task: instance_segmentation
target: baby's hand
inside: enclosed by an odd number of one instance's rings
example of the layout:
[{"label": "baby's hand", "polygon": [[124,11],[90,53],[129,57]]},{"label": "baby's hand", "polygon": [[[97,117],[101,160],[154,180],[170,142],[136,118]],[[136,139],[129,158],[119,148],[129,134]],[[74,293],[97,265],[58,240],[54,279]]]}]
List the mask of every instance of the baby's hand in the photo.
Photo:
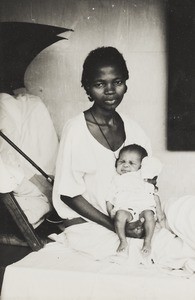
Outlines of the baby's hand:
[{"label": "baby's hand", "polygon": [[141,220],[139,220],[129,223],[127,221],[125,228],[126,231],[126,235],[127,237],[138,238],[138,239],[143,238],[144,233],[144,229],[143,224],[145,220],[143,219],[145,218],[141,218]]}]

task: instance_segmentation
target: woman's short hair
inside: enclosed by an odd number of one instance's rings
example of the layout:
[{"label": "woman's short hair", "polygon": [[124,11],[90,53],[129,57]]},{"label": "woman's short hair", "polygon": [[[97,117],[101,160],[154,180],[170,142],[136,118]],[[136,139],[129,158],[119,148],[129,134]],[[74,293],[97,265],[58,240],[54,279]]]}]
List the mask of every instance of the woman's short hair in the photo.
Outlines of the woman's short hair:
[{"label": "woman's short hair", "polygon": [[88,89],[87,89],[91,83],[94,77],[94,74],[98,67],[101,66],[112,65],[116,65],[119,69],[125,81],[129,78],[129,73],[126,65],[126,61],[124,60],[123,56],[116,48],[112,47],[108,46],[110,47],[100,47],[96,49],[91,51],[86,58],[83,65],[83,69],[81,81],[82,86],[83,86],[87,93],[88,93]]}]

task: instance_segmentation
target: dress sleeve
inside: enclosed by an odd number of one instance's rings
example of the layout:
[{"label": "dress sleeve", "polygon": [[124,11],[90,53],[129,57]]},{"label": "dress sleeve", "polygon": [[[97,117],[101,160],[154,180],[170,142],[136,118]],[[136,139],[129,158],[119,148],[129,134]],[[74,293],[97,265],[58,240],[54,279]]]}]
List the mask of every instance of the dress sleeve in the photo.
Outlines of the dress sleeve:
[{"label": "dress sleeve", "polygon": [[77,126],[72,126],[68,123],[63,130],[63,134],[60,145],[60,149],[57,164],[56,175],[59,180],[58,191],[60,195],[65,195],[71,197],[81,195],[85,192],[86,188],[85,181],[85,177],[87,173],[91,173],[95,171],[94,159],[90,150],[90,146],[85,136],[82,132],[82,129],[77,128]]},{"label": "dress sleeve", "polygon": [[56,166],[56,171],[54,184],[53,191],[53,204],[59,215],[63,218],[72,218],[80,216],[76,212],[71,209],[60,199],[60,195],[68,196],[69,197],[73,197],[84,194],[86,190],[86,186],[85,179],[88,174],[95,172],[95,160],[93,156],[93,151],[91,151],[85,132],[82,127],[82,124],[76,121],[70,120],[65,125],[62,133],[59,150]]}]

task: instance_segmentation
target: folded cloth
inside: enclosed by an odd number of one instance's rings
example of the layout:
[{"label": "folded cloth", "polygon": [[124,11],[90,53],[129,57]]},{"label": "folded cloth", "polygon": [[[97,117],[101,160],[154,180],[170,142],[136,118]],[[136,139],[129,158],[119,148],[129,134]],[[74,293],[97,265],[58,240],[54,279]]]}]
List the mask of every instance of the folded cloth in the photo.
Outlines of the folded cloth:
[{"label": "folded cloth", "polygon": [[141,175],[143,179],[153,179],[154,177],[159,175],[162,169],[162,164],[158,158],[152,157],[147,157],[149,156],[145,157],[144,157],[142,161],[141,171]]},{"label": "folded cloth", "polygon": [[32,224],[34,228],[38,227],[43,220],[44,220],[44,216],[51,210],[51,204],[47,197],[31,182],[25,178],[24,178],[21,183],[21,184],[17,186],[13,193],[17,201],[27,217],[28,221]]},{"label": "folded cloth", "polygon": [[183,240],[175,235],[165,228],[163,228],[154,234],[152,242],[152,252],[151,256],[155,263],[157,265],[161,268],[168,270],[174,270],[172,269],[178,270],[180,269],[187,270],[187,268],[191,270],[190,273],[195,272],[195,265],[193,261],[195,258],[195,250],[191,247]]},{"label": "folded cloth", "polygon": [[193,249],[195,250],[195,196],[191,195],[186,195],[179,198],[171,198],[165,203],[165,207],[164,208],[168,224],[171,230],[187,244]]}]

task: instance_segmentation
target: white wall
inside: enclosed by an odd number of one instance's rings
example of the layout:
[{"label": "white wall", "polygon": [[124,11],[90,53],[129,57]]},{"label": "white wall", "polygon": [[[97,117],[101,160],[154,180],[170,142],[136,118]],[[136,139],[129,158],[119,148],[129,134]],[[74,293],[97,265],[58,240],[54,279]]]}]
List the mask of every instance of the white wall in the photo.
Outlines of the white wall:
[{"label": "white wall", "polygon": [[159,179],[159,183],[162,199],[185,194],[195,193],[194,174],[195,156],[193,152],[170,152],[166,150],[166,121],[167,69],[165,5],[165,0],[89,0],[14,0],[0,0],[0,21],[25,21],[65,27],[74,29],[73,33],[61,34],[69,39],[60,41],[41,52],[28,67],[25,77],[26,86],[30,92],[41,97],[47,106],[53,119],[57,131],[60,136],[64,121],[87,108],[90,104],[80,84],[80,80],[83,61],[89,51],[99,46],[106,46],[111,45],[116,47],[124,54],[130,73],[130,78],[128,82],[128,91],[119,110],[126,113],[139,122],[151,139],[154,155],[159,157],[165,166]]}]

